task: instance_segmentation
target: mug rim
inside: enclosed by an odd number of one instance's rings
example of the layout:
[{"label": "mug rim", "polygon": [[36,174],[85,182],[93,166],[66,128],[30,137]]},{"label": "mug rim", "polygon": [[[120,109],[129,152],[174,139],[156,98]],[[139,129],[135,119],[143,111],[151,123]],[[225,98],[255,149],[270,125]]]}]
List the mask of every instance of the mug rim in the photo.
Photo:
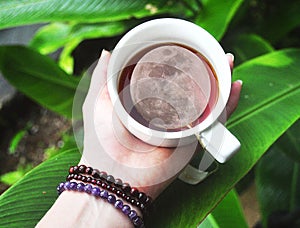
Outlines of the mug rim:
[{"label": "mug rim", "polygon": [[[179,139],[188,137],[199,133],[203,131],[213,124],[218,118],[225,108],[230,93],[231,85],[231,72],[225,52],[217,40],[204,29],[197,25],[185,20],[173,18],[162,18],[148,21],[141,24],[132,29],[123,36],[116,46],[112,53],[109,63],[107,73],[108,76],[107,81],[108,91],[115,111],[121,121],[129,131],[139,138],[142,134],[142,139],[154,137],[154,141],[145,139],[149,144],[157,144],[155,139]],[[127,113],[120,100],[118,92],[119,76],[122,69],[135,54],[148,46],[159,43],[173,42],[185,45],[194,49],[202,54],[209,62],[212,66],[217,78],[219,95],[213,109],[203,121],[189,129],[185,129],[180,131],[168,132],[151,129],[143,125],[137,121]],[[157,31],[154,34],[153,30]]]}]

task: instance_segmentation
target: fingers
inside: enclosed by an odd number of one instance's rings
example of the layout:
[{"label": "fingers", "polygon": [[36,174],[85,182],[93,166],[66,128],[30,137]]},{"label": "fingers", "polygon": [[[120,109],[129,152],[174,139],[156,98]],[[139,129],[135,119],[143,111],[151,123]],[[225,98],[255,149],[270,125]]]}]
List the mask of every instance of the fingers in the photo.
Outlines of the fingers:
[{"label": "fingers", "polygon": [[[237,107],[240,96],[240,94],[242,86],[242,81],[240,80],[238,80],[232,83],[232,84],[230,93],[228,101],[224,111],[221,115],[220,114],[219,121],[224,124],[230,116],[235,110]],[[231,71],[233,71],[234,61],[234,55],[230,53],[227,53],[226,56],[227,56]]]},{"label": "fingers", "polygon": [[228,53],[226,54],[227,56],[231,71],[233,70],[234,62],[234,55],[232,53]]},{"label": "fingers", "polygon": [[89,96],[91,92],[91,96],[96,96],[103,87],[105,86],[107,77],[106,78],[108,64],[109,62],[110,56],[110,52],[103,50],[101,54],[100,58],[94,71],[92,76],[89,91]]},{"label": "fingers", "polygon": [[87,96],[85,100],[85,102],[84,106],[88,106],[93,107],[90,105],[93,105],[99,93],[105,89],[106,82],[107,76],[106,78],[108,64],[110,57],[110,52],[103,50],[101,54],[100,58],[93,72],[91,79]]},{"label": "fingers", "polygon": [[[242,86],[242,81],[240,80],[238,80],[234,82],[233,81],[232,85],[228,102],[226,106],[226,113],[227,119],[233,113],[236,108],[237,107],[240,96],[240,94]],[[227,56],[231,71],[233,71],[234,61],[234,55],[231,53],[226,53]]]},{"label": "fingers", "polygon": [[240,94],[242,87],[242,81],[240,80],[238,80],[234,82],[233,81],[232,85],[228,102],[226,106],[227,118],[233,113],[236,108],[237,107],[240,96]]}]

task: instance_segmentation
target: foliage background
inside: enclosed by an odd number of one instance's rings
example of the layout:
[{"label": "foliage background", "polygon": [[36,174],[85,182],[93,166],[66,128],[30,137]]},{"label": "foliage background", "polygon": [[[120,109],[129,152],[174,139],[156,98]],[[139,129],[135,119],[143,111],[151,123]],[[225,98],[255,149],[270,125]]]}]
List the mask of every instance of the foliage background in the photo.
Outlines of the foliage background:
[{"label": "foliage background", "polygon": [[[234,224],[238,227],[247,227],[234,186],[257,164],[255,173],[262,218],[261,225],[271,227],[275,224],[283,224],[291,227],[299,225],[299,186],[299,124],[292,125],[299,119],[300,110],[299,99],[300,51],[299,47],[300,23],[300,5],[294,0],[280,1],[230,0],[154,1],[88,0],[84,1],[74,0],[59,1],[55,0],[37,1],[39,0],[10,1],[0,0],[0,29],[24,25],[40,23],[44,25],[35,35],[27,46],[0,46],[0,70],[10,83],[23,93],[41,105],[68,118],[72,116],[72,105],[74,93],[82,74],[94,59],[78,69],[75,54],[84,40],[109,37],[111,49],[118,38],[128,30],[141,22],[160,17],[175,17],[187,19],[203,27],[218,39],[226,51],[234,53],[236,66],[233,73],[233,80],[242,79],[244,83],[241,100],[238,109],[226,125],[240,140],[242,144],[241,151],[227,163],[220,166],[219,171],[197,186],[192,186],[176,181],[162,194],[155,204],[157,210],[151,213],[148,225],[152,227],[196,227],[204,220],[199,227],[230,227]],[[66,167],[77,162],[80,156],[74,144],[70,143],[69,150],[61,152],[30,171],[0,197],[0,227],[33,227],[53,203],[56,197],[55,186],[66,176]],[[56,51],[60,57],[55,61],[48,56]],[[262,155],[271,147],[270,151],[261,159]],[[100,46],[93,51],[99,52]],[[285,131],[286,133],[276,142]]]}]

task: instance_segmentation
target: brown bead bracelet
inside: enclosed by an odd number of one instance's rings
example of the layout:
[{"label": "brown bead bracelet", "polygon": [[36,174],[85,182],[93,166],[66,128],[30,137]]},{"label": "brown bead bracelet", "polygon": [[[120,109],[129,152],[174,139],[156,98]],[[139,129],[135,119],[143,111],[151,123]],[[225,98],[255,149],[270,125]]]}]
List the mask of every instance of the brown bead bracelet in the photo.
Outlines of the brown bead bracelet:
[{"label": "brown bead bracelet", "polygon": [[114,193],[118,196],[122,198],[133,205],[141,209],[142,213],[146,215],[150,207],[152,201],[151,197],[146,195],[145,193],[141,192],[136,188],[131,186],[127,183],[123,183],[121,179],[115,179],[112,175],[108,175],[106,172],[100,171],[91,167],[88,167],[84,165],[77,166],[71,166],[69,170],[69,174],[66,179],[69,181],[73,179],[81,181],[86,183],[90,183],[96,185]]}]

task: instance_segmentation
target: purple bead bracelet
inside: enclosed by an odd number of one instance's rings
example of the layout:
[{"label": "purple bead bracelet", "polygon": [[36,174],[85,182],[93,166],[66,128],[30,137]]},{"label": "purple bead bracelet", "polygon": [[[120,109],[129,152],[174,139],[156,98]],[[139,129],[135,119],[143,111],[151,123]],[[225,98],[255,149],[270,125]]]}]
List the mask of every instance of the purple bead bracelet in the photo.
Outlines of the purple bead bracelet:
[{"label": "purple bead bracelet", "polygon": [[123,202],[121,199],[117,199],[115,195],[114,194],[110,194],[107,190],[103,189],[102,191],[99,187],[94,186],[90,184],[79,183],[75,182],[71,182],[67,181],[68,182],[63,182],[58,185],[57,190],[58,194],[61,194],[64,190],[83,192],[94,196],[97,198],[101,198],[105,200],[109,203],[113,205],[114,205],[115,208],[119,210],[131,220],[135,227],[145,227],[142,218],[138,216],[136,211],[131,209],[131,207]]}]

